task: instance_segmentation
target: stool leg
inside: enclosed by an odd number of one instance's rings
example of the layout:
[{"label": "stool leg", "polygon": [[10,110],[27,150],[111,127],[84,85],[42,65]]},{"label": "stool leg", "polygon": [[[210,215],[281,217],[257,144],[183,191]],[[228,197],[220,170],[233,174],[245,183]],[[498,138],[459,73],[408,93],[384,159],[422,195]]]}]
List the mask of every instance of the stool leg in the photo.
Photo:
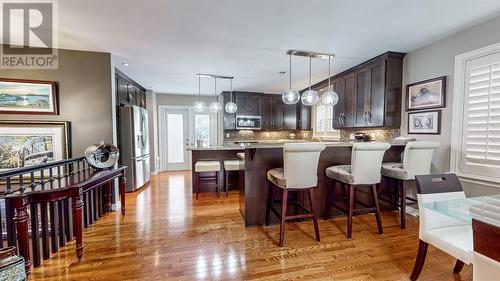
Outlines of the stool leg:
[{"label": "stool leg", "polygon": [[266,212],[266,218],[265,222],[266,226],[269,226],[270,224],[270,216],[273,199],[273,189],[274,189],[271,183],[268,180],[268,187],[269,191],[268,192],[268,196]]},{"label": "stool leg", "polygon": [[287,201],[288,197],[288,191],[285,189],[283,189],[283,194],[281,210],[280,230],[279,245],[281,247],[283,247],[284,243],[285,226],[286,220]]},{"label": "stool leg", "polygon": [[400,189],[400,207],[401,205],[400,214],[400,221],[401,229],[405,229],[406,227],[406,181],[402,180],[401,186]]},{"label": "stool leg", "polygon": [[199,195],[200,188],[200,184],[199,173],[195,172],[195,185],[196,199],[198,199]]},{"label": "stool leg", "polygon": [[326,220],[327,220],[329,216],[330,202],[330,196],[335,193],[335,190],[331,191],[330,190],[332,187],[332,182],[334,183],[333,185],[333,189],[335,189],[336,182],[332,179],[328,177],[326,177],[326,192],[324,200],[324,212],[323,219]]},{"label": "stool leg", "polygon": [[228,192],[229,178],[228,174],[229,174],[227,170],[225,172],[225,187],[226,197],[228,197]]},{"label": "stool leg", "polygon": [[220,171],[217,171],[216,174],[216,187],[217,197],[220,197]]},{"label": "stool leg", "polygon": [[383,234],[383,230],[382,225],[380,211],[378,198],[377,193],[377,185],[373,185],[371,186],[373,197],[374,202],[376,209],[375,213],[376,215],[377,225],[379,234]]},{"label": "stool leg", "polygon": [[313,190],[312,188],[308,190],[309,200],[310,201],[311,211],[313,215],[313,221],[316,239],[319,243],[320,241],[320,236],[318,223],[316,215],[316,204]]},{"label": "stool leg", "polygon": [[349,197],[348,216],[348,222],[347,237],[350,239],[352,236],[352,219],[354,206],[355,192],[354,188],[356,188],[352,185],[349,185]]}]

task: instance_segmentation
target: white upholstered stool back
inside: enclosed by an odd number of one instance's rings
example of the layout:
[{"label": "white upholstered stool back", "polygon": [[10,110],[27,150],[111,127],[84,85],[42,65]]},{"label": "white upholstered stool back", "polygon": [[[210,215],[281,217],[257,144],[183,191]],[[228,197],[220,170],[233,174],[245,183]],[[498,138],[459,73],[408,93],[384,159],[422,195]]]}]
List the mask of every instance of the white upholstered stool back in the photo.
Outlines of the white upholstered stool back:
[{"label": "white upholstered stool back", "polygon": [[408,142],[405,147],[403,155],[403,170],[407,171],[408,178],[413,179],[417,175],[426,175],[430,174],[432,158],[435,149],[440,146],[440,142],[428,141],[417,141],[413,142]]},{"label": "white upholstered stool back", "polygon": [[320,143],[288,143],[283,146],[284,164],[284,175],[286,182],[286,188],[300,188],[315,187],[318,181],[317,174],[317,170],[320,154],[325,149],[325,145]]},{"label": "white upholstered stool back", "polygon": [[367,184],[367,185],[380,183],[381,177],[380,169],[385,151],[390,148],[390,144],[383,142],[372,142],[370,143],[354,143],[352,148],[351,165],[351,173],[353,176],[353,182],[357,184]]}]

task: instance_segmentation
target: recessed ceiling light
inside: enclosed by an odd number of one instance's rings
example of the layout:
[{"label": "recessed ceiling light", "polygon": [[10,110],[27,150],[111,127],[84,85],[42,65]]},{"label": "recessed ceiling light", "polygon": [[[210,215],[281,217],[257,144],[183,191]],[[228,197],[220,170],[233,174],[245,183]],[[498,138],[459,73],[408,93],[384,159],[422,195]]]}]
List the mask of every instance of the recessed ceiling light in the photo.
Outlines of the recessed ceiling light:
[{"label": "recessed ceiling light", "polygon": [[129,64],[130,63],[123,62],[122,63],[123,66],[127,66],[128,68]]}]

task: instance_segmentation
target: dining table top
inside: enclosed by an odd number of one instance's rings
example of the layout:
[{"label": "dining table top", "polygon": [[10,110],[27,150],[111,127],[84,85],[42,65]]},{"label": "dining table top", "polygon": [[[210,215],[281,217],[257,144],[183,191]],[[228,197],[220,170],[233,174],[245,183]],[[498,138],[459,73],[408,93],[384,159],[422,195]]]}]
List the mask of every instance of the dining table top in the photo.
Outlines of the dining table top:
[{"label": "dining table top", "polygon": [[472,197],[463,199],[456,199],[424,203],[423,202],[423,207],[436,212],[450,217],[460,221],[470,223],[474,219],[500,228],[500,194],[496,194],[494,195],[476,197]]}]

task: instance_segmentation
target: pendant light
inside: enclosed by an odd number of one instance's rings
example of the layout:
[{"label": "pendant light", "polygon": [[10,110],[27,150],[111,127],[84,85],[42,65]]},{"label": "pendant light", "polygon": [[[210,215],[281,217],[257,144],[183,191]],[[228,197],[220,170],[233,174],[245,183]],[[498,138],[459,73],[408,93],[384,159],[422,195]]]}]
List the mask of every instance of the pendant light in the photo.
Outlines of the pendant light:
[{"label": "pendant light", "polygon": [[328,59],[329,66],[328,69],[329,69],[328,76],[328,91],[323,94],[321,98],[321,103],[326,106],[335,106],[338,102],[339,98],[337,93],[333,91],[331,84],[331,71],[330,67],[331,65],[331,56],[329,56]]},{"label": "pendant light", "polygon": [[209,108],[210,111],[214,113],[218,113],[222,108],[221,104],[217,101],[217,77],[214,77],[215,84],[215,88],[214,95],[215,99],[214,101],[210,103]]},{"label": "pendant light", "polygon": [[312,56],[309,56],[309,89],[305,92],[303,93],[301,98],[302,104],[307,106],[311,106],[315,105],[318,101],[319,100],[318,93],[315,91],[311,89],[311,76],[312,70],[311,66],[312,62]]},{"label": "pendant light", "polygon": [[228,102],[225,106],[225,110],[226,112],[231,114],[236,113],[237,109],[237,105],[233,102],[233,98],[232,83],[233,78],[231,78],[230,81],[230,102]]},{"label": "pendant light", "polygon": [[196,75],[198,76],[199,87],[198,96],[198,101],[194,102],[193,107],[194,107],[194,111],[198,113],[204,112],[206,109],[206,103],[202,101],[201,100],[201,77],[200,75]]},{"label": "pendant light", "polygon": [[292,90],[292,65],[291,63],[292,55],[290,52],[289,57],[289,89],[284,91],[282,94],[282,101],[286,104],[290,105],[297,104],[300,98],[300,95],[298,91]]}]

